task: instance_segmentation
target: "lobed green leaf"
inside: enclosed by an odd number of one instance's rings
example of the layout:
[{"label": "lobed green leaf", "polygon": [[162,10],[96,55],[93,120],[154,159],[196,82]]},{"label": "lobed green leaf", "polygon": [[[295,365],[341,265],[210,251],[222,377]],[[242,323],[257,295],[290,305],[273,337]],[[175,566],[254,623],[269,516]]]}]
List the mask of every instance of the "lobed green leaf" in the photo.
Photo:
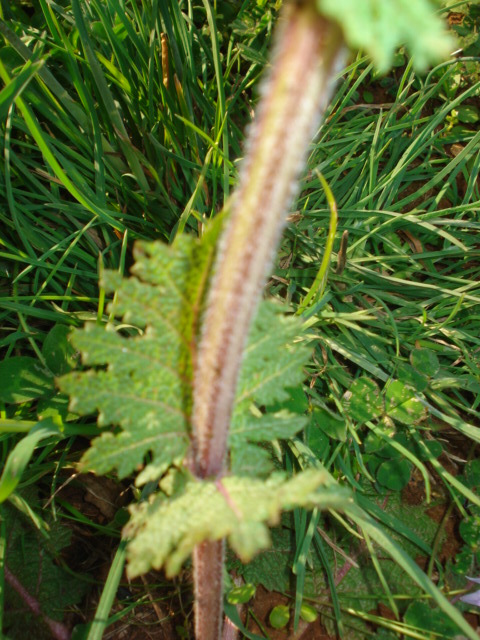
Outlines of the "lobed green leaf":
[{"label": "lobed green leaf", "polygon": [[140,484],[159,476],[175,461],[184,457],[189,445],[193,343],[208,269],[211,260],[217,228],[213,225],[202,244],[187,236],[180,236],[172,248],[160,243],[138,243],[135,248],[136,263],[132,270],[133,277],[123,280],[115,272],[106,272],[103,284],[107,292],[116,290],[117,296],[111,311],[144,330],[139,336],[123,337],[112,323],[106,327],[91,324],[73,334],[72,343],[82,354],[83,362],[88,365],[106,365],[106,369],[73,372],[59,379],[59,387],[71,396],[71,409],[83,415],[99,411],[99,426],[118,425],[123,429],[120,433],[107,432],[95,440],[82,459],[82,465],[101,474],[115,468],[121,478],[143,466],[145,457],[149,452],[153,459],[137,480]]},{"label": "lobed green leaf", "polygon": [[[289,479],[282,473],[275,473],[266,480],[233,476],[215,482],[189,480],[185,483],[180,482],[180,489],[167,499],[165,494],[155,494],[149,501],[130,507],[131,518],[124,530],[124,535],[131,539],[128,548],[128,571],[131,576],[141,575],[151,569],[165,566],[167,575],[172,576],[178,573],[182,565],[197,544],[227,538],[232,548],[244,562],[248,562],[259,550],[267,548],[270,544],[268,525],[278,523],[282,510],[290,510],[297,506],[344,509],[353,502],[349,491],[337,486],[326,472],[309,470]],[[171,478],[166,477],[168,485],[172,484]],[[178,471],[171,471],[170,475],[178,475]]]},{"label": "lobed green leaf", "polygon": [[338,22],[343,31],[344,37],[348,45],[356,49],[362,49],[369,55],[380,72],[386,72],[392,66],[396,49],[401,46],[405,45],[413,57],[413,62],[417,69],[424,70],[432,63],[438,62],[447,57],[454,49],[454,42],[447,33],[446,28],[439,15],[435,12],[433,3],[429,0],[364,0],[360,3],[356,0],[315,0],[317,8],[321,13]]},{"label": "lobed green leaf", "polygon": [[290,396],[290,389],[300,386],[304,377],[303,367],[309,359],[310,350],[296,338],[301,333],[301,322],[297,317],[285,315],[282,306],[268,302],[262,302],[249,335],[248,345],[244,353],[237,390],[236,402],[232,418],[229,440],[232,471],[239,474],[257,474],[269,471],[271,467],[269,455],[263,450],[253,447],[248,443],[285,439],[293,436],[306,426],[307,417],[286,409],[260,412],[257,407],[269,407],[288,400]]},{"label": "lobed green leaf", "polygon": [[[210,274],[216,239],[221,221],[211,224],[201,241],[189,236],[179,236],[172,247],[159,243],[138,242],[133,253],[136,259],[131,278],[123,279],[115,272],[106,271],[101,282],[106,291],[116,293],[115,304],[110,307],[111,312],[123,318],[123,323],[139,328],[136,335],[122,335],[118,326],[111,323],[104,327],[92,323],[73,333],[72,344],[82,355],[83,363],[96,369],[71,372],[59,379],[60,389],[71,396],[70,409],[81,416],[99,411],[98,426],[114,425],[122,430],[104,432],[84,455],[80,464],[98,473],[106,473],[114,468],[122,478],[141,468],[137,485],[159,478],[170,465],[185,458],[190,445],[193,363],[205,292]],[[304,417],[285,408],[269,413],[263,408],[290,399],[288,388],[300,385],[303,378],[302,366],[309,358],[309,349],[295,340],[301,329],[301,320],[285,315],[280,305],[264,302],[260,306],[243,359],[230,434],[231,466],[235,474],[265,474],[271,470],[270,454],[255,443],[291,437],[305,425]],[[151,461],[144,467],[147,454]]]}]

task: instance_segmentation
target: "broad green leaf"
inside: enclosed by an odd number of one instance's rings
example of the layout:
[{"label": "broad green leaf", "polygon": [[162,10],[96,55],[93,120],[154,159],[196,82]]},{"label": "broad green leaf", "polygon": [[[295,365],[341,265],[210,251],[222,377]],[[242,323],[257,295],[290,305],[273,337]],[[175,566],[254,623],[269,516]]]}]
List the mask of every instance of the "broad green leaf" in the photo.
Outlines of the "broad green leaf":
[{"label": "broad green leaf", "polygon": [[461,521],[459,528],[459,532],[462,539],[469,545],[477,549],[478,549],[480,541],[480,516],[470,516]]},{"label": "broad green leaf", "polygon": [[430,349],[414,349],[410,355],[410,360],[413,367],[422,374],[429,377],[432,377],[438,373],[440,366],[437,355]]},{"label": "broad green leaf", "polygon": [[333,414],[325,409],[317,407],[313,413],[313,422],[318,429],[319,429],[331,439],[338,440],[342,442],[346,442],[347,428],[346,421],[342,418]]},{"label": "broad green leaf", "polygon": [[428,440],[422,439],[423,447],[420,447],[416,442],[412,441],[409,443],[409,447],[413,454],[417,457],[422,461],[429,461],[433,458],[434,459],[438,458],[441,454],[443,450],[442,444],[437,440]]},{"label": "broad green leaf", "polygon": [[[304,377],[303,368],[309,358],[310,350],[295,339],[301,331],[301,321],[294,316],[285,316],[283,306],[269,302],[262,302],[250,332],[241,367],[229,437],[229,447],[231,451],[231,466],[233,473],[245,475],[268,473],[271,469],[270,455],[264,450],[252,447],[249,443],[290,438],[306,426],[307,418],[292,410],[304,410],[306,400],[303,393],[304,402],[292,396],[301,385]],[[268,411],[269,407],[277,410],[272,412]],[[257,407],[267,408],[260,412]]]},{"label": "broad green leaf", "polygon": [[53,396],[49,396],[39,399],[36,410],[38,419],[43,421],[47,418],[51,418],[55,421],[67,422],[77,420],[79,416],[69,411],[68,407],[69,403],[69,398],[65,394],[57,393]]},{"label": "broad green leaf", "polygon": [[368,432],[363,441],[364,449],[365,453],[370,454],[378,454],[381,449],[385,447],[385,442],[378,436],[372,432]]},{"label": "broad green leaf", "polygon": [[[424,505],[412,505],[407,503],[399,492],[388,494],[388,510],[385,510],[384,496],[380,496],[371,486],[366,486],[366,494],[357,499],[357,503],[368,513],[375,518],[408,553],[415,556],[419,554],[429,557],[432,553],[432,547],[437,531],[432,525],[432,521],[425,511]],[[443,542],[443,533],[440,533],[440,537]]]},{"label": "broad green leaf", "polygon": [[371,379],[366,377],[362,377],[354,380],[349,390],[351,394],[349,405],[349,411],[352,419],[360,423],[375,419],[383,413],[383,399],[380,395],[380,391],[378,385]]},{"label": "broad green leaf", "polygon": [[428,386],[429,381],[426,374],[422,371],[418,371],[412,366],[402,363],[396,367],[396,377],[405,384],[414,388],[418,392],[423,392]]},{"label": "broad green leaf", "polygon": [[319,460],[324,461],[326,458],[330,449],[330,440],[328,435],[312,421],[309,428],[306,429],[306,441],[308,446]]},{"label": "broad green leaf", "polygon": [[[240,564],[238,560],[235,565],[235,570],[247,581],[256,585],[261,584],[269,591],[286,591],[291,587],[292,573],[291,569],[294,558],[293,532],[287,527],[282,526],[273,528],[270,532],[272,541],[272,547],[266,551],[262,552],[255,556],[253,560],[246,565]],[[285,515],[282,520],[286,518]]]},{"label": "broad green leaf", "polygon": [[480,111],[478,107],[473,105],[461,105],[456,108],[457,114],[459,121],[468,124],[474,124],[478,122],[480,118]]},{"label": "broad green leaf", "polygon": [[288,401],[291,397],[289,387],[294,388],[301,383],[304,377],[302,367],[309,358],[310,350],[300,343],[292,344],[301,331],[302,321],[296,317],[285,315],[283,306],[269,302],[262,303],[250,333],[247,347],[245,351],[237,389],[237,412],[242,410],[244,404],[250,404],[252,400],[262,406],[268,406],[275,403]]},{"label": "broad green leaf", "polygon": [[450,619],[465,636],[474,640],[478,637],[476,631],[472,629],[468,623],[457,609],[448,600],[438,588],[418,566],[409,554],[404,551],[395,541],[391,533],[384,531],[368,517],[367,518],[355,504],[354,507],[346,510],[347,515],[358,523],[359,526],[370,535],[381,548],[389,553],[396,564],[404,570],[416,583],[425,593],[429,594],[443,612],[445,612]]},{"label": "broad green leaf", "polygon": [[390,459],[402,457],[403,455],[399,450],[390,444],[390,441],[395,442],[399,444],[408,449],[410,446],[410,440],[407,435],[401,433],[399,433],[389,437],[389,441],[381,440],[381,446],[376,453],[379,457]]},{"label": "broad green leaf", "polygon": [[163,493],[152,496],[150,500],[131,507],[131,518],[124,530],[124,535],[131,539],[128,549],[129,575],[134,576],[142,574],[153,568],[158,569],[163,566],[169,576],[176,575],[196,544],[208,540],[212,541],[227,538],[232,548],[244,562],[248,562],[259,550],[267,548],[270,544],[268,526],[279,521],[282,510],[290,510],[297,506],[344,509],[352,503],[349,491],[332,484],[330,477],[326,472],[310,470],[301,473],[288,481],[283,473],[274,474],[266,480],[234,476],[226,477],[217,482],[189,480],[177,493],[167,499]]},{"label": "broad green leaf", "polygon": [[50,372],[44,368],[42,366],[37,359],[26,356],[10,357],[4,360],[0,364],[0,401],[8,403],[21,403],[42,397],[54,391],[54,379]]},{"label": "broad green leaf", "polygon": [[474,488],[480,485],[480,458],[475,459],[470,461],[465,465],[464,471],[464,475],[465,481],[468,487]]},{"label": "broad green leaf", "polygon": [[253,444],[247,442],[241,445],[240,441],[238,446],[232,445],[230,453],[230,465],[231,471],[237,475],[252,476],[256,476],[267,475],[272,469],[273,465],[271,453],[269,449]]},{"label": "broad green leaf", "polygon": [[[306,413],[309,409],[309,401],[301,386],[296,386],[288,389],[287,390],[289,397],[285,401],[272,404],[269,410],[275,412],[283,409],[287,409],[292,412],[299,414]],[[301,327],[297,328],[300,330]]]},{"label": "broad green leaf", "polygon": [[[343,509],[345,515],[371,537],[374,542],[390,555],[394,562],[389,565],[389,583],[391,589],[391,574],[397,571],[404,570],[424,592],[430,595],[439,607],[443,611],[455,622],[464,635],[472,640],[478,639],[476,632],[469,625],[458,610],[452,605],[438,588],[420,568],[413,559],[411,554],[402,549],[396,541],[398,537],[395,530],[384,530],[381,525],[384,515],[383,508],[377,511],[379,523],[375,522],[357,503]],[[310,465],[318,469],[323,469],[321,463],[308,453],[308,448],[296,437],[290,446],[295,453],[302,469]],[[400,493],[394,493],[389,499],[389,506],[391,511],[392,498],[400,500]],[[366,581],[362,575],[355,583],[355,590],[358,586]],[[359,611],[363,607],[356,596],[355,611]],[[398,593],[413,593],[411,588],[407,591],[396,589],[392,591]],[[429,527],[429,533],[435,535],[435,528]],[[359,491],[357,501],[361,501],[362,495]],[[420,510],[425,518],[423,506]],[[364,606],[362,610],[367,610],[368,606]],[[348,576],[353,572],[349,569]]]},{"label": "broad green leaf", "polygon": [[392,66],[396,49],[404,44],[414,58],[414,65],[420,70],[425,70],[429,64],[440,61],[448,56],[454,48],[454,41],[447,33],[445,25],[434,9],[435,5],[429,0],[362,0],[314,0],[320,12],[338,22],[343,31],[346,42],[352,47],[364,50],[372,59],[379,71],[385,72]]},{"label": "broad green leaf", "polygon": [[393,419],[408,425],[421,421],[426,416],[426,409],[416,394],[414,389],[404,384],[401,381],[397,380],[390,383],[386,389],[385,400],[385,409],[387,414]]},{"label": "broad green leaf", "polygon": [[409,482],[413,465],[409,460],[396,458],[398,459],[384,461],[378,467],[376,476],[377,480],[382,486],[395,491],[401,491]]},{"label": "broad green leaf", "polygon": [[127,339],[121,336],[112,329],[108,330],[94,325],[87,325],[83,331],[75,333],[71,340],[83,354],[85,362],[91,364],[110,363],[107,369],[71,373],[60,380],[60,388],[71,395],[70,409],[82,415],[100,411],[98,422],[101,427],[111,424],[120,425],[123,431],[118,434],[109,432],[94,440],[82,461],[83,465],[99,473],[104,473],[116,467],[121,478],[128,475],[139,465],[143,464],[144,456],[151,451],[155,459],[168,466],[174,458],[185,453],[188,443],[188,419],[183,407],[183,398],[186,391],[181,377],[182,363],[168,356],[168,341],[160,331],[158,341],[153,331],[146,331],[145,336]]},{"label": "broad green leaf", "polygon": [[[2,556],[8,558],[8,568],[11,576],[15,577],[16,584],[6,580],[2,588],[2,596],[4,604],[1,639],[5,640],[4,629],[8,629],[8,635],[13,639],[35,639],[69,637],[67,628],[57,624],[55,637],[45,622],[45,618],[49,617],[54,624],[59,623],[75,604],[79,606],[89,589],[89,579],[78,573],[78,563],[74,568],[68,566],[70,554],[61,552],[70,546],[73,531],[59,519],[53,520],[47,509],[39,511],[46,520],[41,521],[33,506],[41,503],[34,485],[22,490],[24,503],[28,506],[30,518],[18,509],[18,502],[8,501],[2,505],[2,521],[5,525],[8,535],[3,540]],[[34,604],[32,607],[26,606],[25,601],[29,597]],[[39,519],[42,523],[41,529],[35,525]]]},{"label": "broad green leaf", "polygon": [[285,439],[294,435],[304,427],[307,420],[306,417],[291,413],[286,410],[271,414],[257,415],[238,408],[235,413],[230,440],[231,447],[243,446],[245,441],[254,442],[258,442],[280,438]]},{"label": "broad green leaf", "polygon": [[71,370],[75,365],[75,349],[68,339],[71,329],[67,325],[61,324],[56,324],[48,333],[44,341],[42,348],[42,353],[49,368],[55,375],[61,375]]},{"label": "broad green leaf", "polygon": [[434,633],[438,638],[438,634],[442,638],[453,638],[458,637],[458,627],[450,619],[446,614],[437,608],[432,608],[428,603],[420,601],[415,601],[409,605],[404,618],[404,622],[418,630],[424,631],[426,637],[433,636]]}]

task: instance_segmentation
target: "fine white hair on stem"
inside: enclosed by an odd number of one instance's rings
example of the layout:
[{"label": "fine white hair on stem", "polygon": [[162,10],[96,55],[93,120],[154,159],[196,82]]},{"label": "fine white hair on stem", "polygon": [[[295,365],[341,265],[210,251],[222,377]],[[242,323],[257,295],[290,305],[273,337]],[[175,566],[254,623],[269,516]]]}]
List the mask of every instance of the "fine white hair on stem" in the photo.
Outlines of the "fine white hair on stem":
[{"label": "fine white hair on stem", "polygon": [[339,29],[317,13],[310,3],[292,3],[288,4],[278,27],[271,67],[263,84],[258,112],[249,132],[238,188],[232,197],[230,217],[221,238],[215,269],[210,288],[195,369],[194,383],[193,422],[195,449],[195,472],[198,477],[216,476],[222,473],[226,455],[228,431],[241,359],[249,329],[293,199],[297,192],[299,175],[304,165],[306,152],[330,97],[332,82],[344,57],[343,41]]},{"label": "fine white hair on stem", "polygon": [[[249,330],[291,205],[298,188],[298,181],[309,145],[330,97],[332,83],[344,57],[343,38],[339,28],[317,13],[314,0],[294,1],[286,4],[277,30],[276,43],[269,72],[263,84],[257,116],[249,129],[244,163],[241,168],[239,186],[231,198],[230,215],[221,237],[214,272],[210,286],[194,370],[192,423],[194,444],[192,469],[197,478],[220,478],[225,470],[229,429],[241,360]],[[222,568],[224,553],[223,541],[204,541],[195,548],[193,557],[196,606],[196,640],[215,640],[220,637],[219,625],[222,609]]]}]

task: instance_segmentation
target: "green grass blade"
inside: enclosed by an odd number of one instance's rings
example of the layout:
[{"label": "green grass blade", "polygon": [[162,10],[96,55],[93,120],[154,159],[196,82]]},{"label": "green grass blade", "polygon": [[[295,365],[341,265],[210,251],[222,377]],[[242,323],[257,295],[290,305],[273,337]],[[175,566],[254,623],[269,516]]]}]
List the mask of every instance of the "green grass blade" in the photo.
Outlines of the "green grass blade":
[{"label": "green grass blade", "polygon": [[109,616],[123,573],[126,557],[127,540],[121,540],[112,562],[102,593],[86,640],[102,640],[105,631],[109,622]]},{"label": "green grass blade", "polygon": [[36,424],[17,444],[10,453],[6,461],[0,480],[0,503],[4,502],[13,492],[21,480],[22,476],[30,461],[35,449],[42,440],[53,437],[64,437],[51,419],[47,419]]}]

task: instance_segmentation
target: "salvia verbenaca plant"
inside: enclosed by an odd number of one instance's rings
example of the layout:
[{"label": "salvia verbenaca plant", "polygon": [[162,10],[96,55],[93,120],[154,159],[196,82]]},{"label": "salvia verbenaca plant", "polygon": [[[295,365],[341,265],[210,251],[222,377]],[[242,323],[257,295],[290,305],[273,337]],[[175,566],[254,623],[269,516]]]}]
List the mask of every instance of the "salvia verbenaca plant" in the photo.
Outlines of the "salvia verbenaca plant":
[{"label": "salvia verbenaca plant", "polygon": [[[266,443],[294,436],[305,425],[303,416],[270,407],[289,398],[288,389],[302,383],[302,369],[310,354],[301,336],[301,318],[284,314],[280,305],[261,300],[263,287],[296,189],[307,151],[345,58],[347,46],[364,48],[381,71],[388,69],[398,45],[407,44],[420,68],[449,52],[450,42],[427,0],[290,0],[279,19],[271,65],[261,91],[260,105],[249,133],[238,186],[226,211],[211,224],[200,240],[180,235],[170,248],[160,243],[137,243],[131,278],[123,279],[115,272],[105,272],[101,286],[116,294],[112,312],[137,332],[121,333],[112,322],[105,327],[93,324],[73,333],[72,342],[82,354],[84,364],[96,368],[68,374],[59,380],[60,388],[70,394],[72,411],[84,414],[99,410],[99,426],[116,425],[119,431],[106,430],[85,454],[81,466],[102,474],[115,469],[121,478],[137,472],[137,486],[155,482],[160,489],[130,508],[131,517],[124,530],[128,545],[128,573],[132,577],[163,566],[168,576],[177,574],[185,560],[193,553],[195,598],[195,629],[197,640],[215,640],[221,637],[223,621],[222,578],[225,539],[244,562],[269,544],[268,525],[278,522],[281,512],[299,506],[341,510],[388,552],[394,553],[395,545],[355,503],[352,495],[317,464],[289,479],[274,469]],[[408,556],[396,549],[403,567],[454,620],[467,637],[476,637],[468,625]]]}]

